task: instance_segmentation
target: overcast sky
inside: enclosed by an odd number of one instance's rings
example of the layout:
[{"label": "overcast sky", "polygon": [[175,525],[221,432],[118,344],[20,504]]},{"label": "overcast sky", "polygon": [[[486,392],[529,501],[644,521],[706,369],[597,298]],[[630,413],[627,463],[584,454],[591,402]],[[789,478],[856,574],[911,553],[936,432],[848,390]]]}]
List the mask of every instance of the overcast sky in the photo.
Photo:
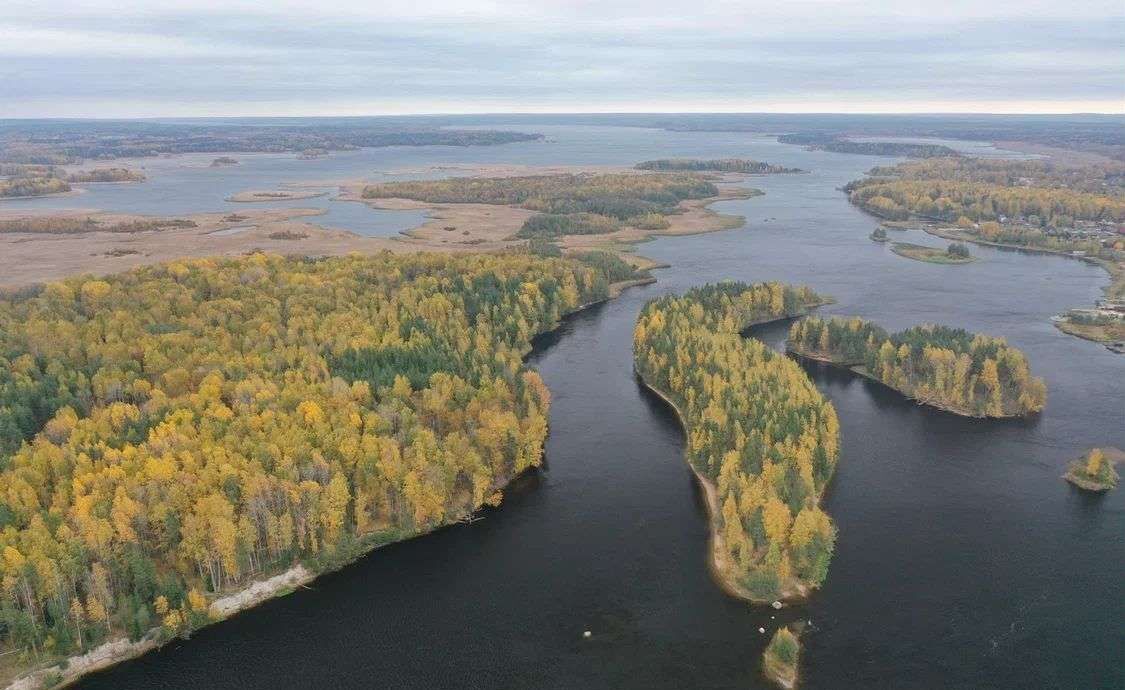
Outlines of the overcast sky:
[{"label": "overcast sky", "polygon": [[490,112],[726,111],[761,112],[1125,112],[1125,0],[960,0],[833,2],[818,0],[739,1],[502,0],[155,0],[0,0],[0,118],[50,116],[327,115]]}]

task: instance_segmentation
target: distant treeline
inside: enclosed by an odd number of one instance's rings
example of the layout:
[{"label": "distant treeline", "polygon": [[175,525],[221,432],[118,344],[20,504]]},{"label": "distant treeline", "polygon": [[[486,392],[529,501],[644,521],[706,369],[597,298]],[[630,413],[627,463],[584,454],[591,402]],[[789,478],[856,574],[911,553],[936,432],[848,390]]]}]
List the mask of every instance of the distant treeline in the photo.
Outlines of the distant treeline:
[{"label": "distant treeline", "polygon": [[680,411],[685,428],[688,461],[715,489],[712,523],[715,566],[721,577],[754,599],[770,601],[778,597],[799,595],[824,582],[837,534],[831,519],[819,507],[820,498],[834,471],[839,447],[839,424],[833,407],[819,392],[798,364],[756,340],[742,337],[741,331],[753,323],[798,315],[825,301],[809,288],[770,283],[750,284],[730,282],[693,289],[682,296],[670,296],[650,301],[641,312],[634,334],[635,368],[644,381],[672,401]]},{"label": "distant treeline", "polygon": [[39,217],[31,217],[0,220],[0,233],[65,234],[78,234],[92,232],[101,232],[126,234],[169,229],[181,229],[198,227],[195,221],[184,219],[163,219],[157,218],[115,222],[103,222],[90,217],[59,217],[47,216]]},{"label": "distant treeline", "polygon": [[552,237],[570,234],[593,234],[613,232],[624,225],[652,229],[667,227],[666,215],[678,213],[677,205],[683,200],[708,198],[719,194],[718,188],[701,176],[681,173],[650,175],[623,173],[571,174],[486,178],[461,177],[430,181],[405,181],[382,183],[365,187],[361,195],[366,199],[403,198],[435,203],[480,203],[518,206],[542,212],[527,221],[519,233],[519,237]]},{"label": "distant treeline", "polygon": [[823,318],[809,317],[794,324],[789,333],[789,348],[796,353],[850,367],[862,367],[862,372],[918,401],[965,416],[988,417],[1020,416],[1040,411],[1046,403],[1046,388],[1042,379],[1031,376],[1026,358],[1021,352],[1001,339],[944,326],[923,325],[892,334],[864,319]]},{"label": "distant treeline", "polygon": [[[871,170],[869,177],[851,182],[844,188],[853,203],[878,216],[893,219],[906,219],[913,215],[956,223],[965,228],[973,228],[974,224],[999,221],[1024,225],[1020,232],[1072,227],[1075,221],[1110,223],[1125,222],[1125,197],[1119,185],[1123,172],[1112,165],[1086,168],[1065,168],[1036,161],[967,161],[959,159],[941,159],[933,161],[915,161]],[[1032,237],[1017,244],[1038,244]]]},{"label": "distant treeline", "polygon": [[705,160],[699,159],[660,159],[641,162],[636,167],[637,169],[659,171],[706,171],[754,174],[775,174],[800,173],[805,171],[798,168],[791,168],[749,159],[730,158]]},{"label": "distant treeline", "polygon": [[350,125],[341,123],[229,124],[183,124],[144,122],[66,122],[32,121],[0,126],[0,161],[52,165],[74,164],[84,160],[158,156],[165,154],[231,152],[295,152],[343,150],[367,147],[439,145],[456,146],[491,145],[541,139],[543,135],[499,130],[450,129],[416,125],[407,128],[376,124]]},{"label": "distant treeline", "polygon": [[853,154],[887,156],[902,156],[916,158],[955,156],[959,154],[953,149],[943,145],[910,143],[902,142],[856,141],[833,135],[800,133],[782,135],[777,138],[780,143],[803,145],[811,149]]}]

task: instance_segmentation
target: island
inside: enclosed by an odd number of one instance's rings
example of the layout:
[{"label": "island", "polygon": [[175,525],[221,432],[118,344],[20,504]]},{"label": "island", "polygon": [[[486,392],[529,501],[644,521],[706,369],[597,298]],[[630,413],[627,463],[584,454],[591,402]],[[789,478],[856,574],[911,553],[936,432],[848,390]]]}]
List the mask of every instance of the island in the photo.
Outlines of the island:
[{"label": "island", "polygon": [[1046,386],[1041,378],[1031,376],[1025,355],[1001,339],[944,326],[921,325],[891,335],[870,321],[857,318],[827,318],[809,317],[792,324],[787,345],[790,352],[806,358],[843,367],[887,386],[920,403],[962,416],[999,418],[1024,416],[1041,411],[1046,404]]},{"label": "island", "polygon": [[752,175],[777,174],[790,174],[807,172],[801,169],[786,167],[749,159],[730,158],[726,159],[661,159],[646,161],[637,164],[636,168],[640,170],[663,171],[681,171],[736,173]]},{"label": "island", "polygon": [[1119,476],[1115,466],[1119,463],[1125,462],[1125,451],[1112,447],[1093,448],[1082,457],[1071,462],[1066,473],[1063,478],[1075,486],[1087,491],[1096,492],[1103,492],[1116,488],[1119,480]]},{"label": "island", "polygon": [[227,167],[241,164],[238,160],[232,157],[226,156],[222,156],[212,160],[209,167],[215,168],[216,167]]},{"label": "island", "polygon": [[124,168],[99,168],[68,173],[62,168],[50,165],[28,164],[0,164],[0,197],[11,198],[32,197],[65,194],[74,191],[70,184],[87,183],[117,183],[140,182],[146,179],[142,173]]},{"label": "island", "polygon": [[483,249],[502,248],[519,239],[545,239],[557,242],[567,249],[612,248],[643,241],[655,234],[670,235],[706,232],[737,227],[744,222],[742,217],[717,214],[707,207],[718,200],[755,197],[763,192],[734,185],[719,186],[706,176],[696,173],[644,173],[631,170],[581,170],[559,172],[554,169],[515,169],[511,175],[472,176],[432,180],[386,182],[345,187],[340,199],[362,201],[380,208],[430,209],[431,223],[405,233],[415,239],[454,244],[484,245]]},{"label": "island", "polygon": [[[903,242],[895,242],[891,244],[892,252],[904,257],[919,261],[940,264],[962,264],[971,263],[976,260],[969,252],[966,246],[961,243],[952,243],[944,250],[937,248]],[[886,241],[885,230],[880,241]]]},{"label": "island", "polygon": [[869,236],[870,239],[876,242],[883,243],[887,242],[888,240],[886,229],[881,226],[875,228]]},{"label": "island", "polygon": [[741,336],[750,325],[798,316],[828,301],[808,288],[769,283],[724,282],[693,289],[681,296],[669,296],[649,301],[641,311],[634,333],[634,364],[640,380],[675,409],[687,438],[686,459],[701,487],[710,516],[710,566],[718,582],[732,595],[758,604],[804,597],[825,580],[834,547],[837,528],[818,504],[834,472],[839,450],[839,425],[834,408],[816,388],[798,364],[755,339]]},{"label": "island", "polygon": [[776,630],[763,654],[763,671],[767,678],[785,690],[792,690],[797,686],[800,649],[799,637],[786,626]]},{"label": "island", "polygon": [[382,254],[314,259],[262,254],[177,260],[100,278],[85,275],[0,300],[0,483],[6,494],[0,507],[1,685],[24,673],[27,687],[68,681],[93,668],[139,654],[348,563],[373,549],[457,522],[500,500],[511,479],[542,462],[550,398],[542,379],[522,361],[533,337],[556,327],[560,318],[613,294],[607,266],[618,276],[637,276],[617,257],[547,258],[512,252],[505,255]]},{"label": "island", "polygon": [[855,141],[839,134],[809,132],[803,133],[784,134],[777,137],[778,142],[805,146],[808,150],[821,150],[840,153],[881,156],[896,156],[916,158],[926,158],[952,156],[958,155],[955,150],[945,145],[894,141]]},{"label": "island", "polygon": [[255,191],[243,191],[226,198],[227,202],[248,203],[310,199],[325,196],[327,192],[310,190],[291,190],[281,189],[277,190]]},{"label": "island", "polygon": [[864,179],[853,181],[844,188],[853,204],[891,223],[908,221],[933,235],[959,243],[966,242],[1065,256],[1099,265],[1111,275],[1105,298],[1092,308],[1074,308],[1052,320],[1065,333],[1106,344],[1111,350],[1125,352],[1125,163],[1114,161],[1067,163],[1039,160],[999,160],[962,157],[944,157],[873,168]]}]

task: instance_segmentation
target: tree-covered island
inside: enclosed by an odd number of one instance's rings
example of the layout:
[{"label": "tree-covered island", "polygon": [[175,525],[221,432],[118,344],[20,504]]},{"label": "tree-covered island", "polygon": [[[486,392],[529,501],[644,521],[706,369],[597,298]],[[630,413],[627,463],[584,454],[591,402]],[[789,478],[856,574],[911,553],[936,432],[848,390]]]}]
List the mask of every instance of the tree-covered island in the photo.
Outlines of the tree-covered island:
[{"label": "tree-covered island", "polygon": [[1001,339],[944,326],[925,325],[890,334],[881,327],[862,319],[808,317],[793,324],[789,332],[788,349],[795,354],[844,367],[882,383],[921,403],[964,416],[996,418],[1022,416],[1041,411],[1046,402],[1046,387],[1042,379],[1031,376],[1025,355]]},{"label": "tree-covered island", "polygon": [[839,446],[839,426],[834,407],[822,396],[798,364],[760,342],[740,335],[749,325],[799,315],[826,301],[810,289],[773,283],[748,284],[731,282],[709,285],[649,302],[640,314],[634,333],[635,368],[642,381],[667,400],[678,413],[687,438],[686,459],[703,488],[711,519],[711,565],[717,578],[731,594],[759,603],[802,597],[825,580],[834,547],[837,528],[818,505],[835,467]]}]

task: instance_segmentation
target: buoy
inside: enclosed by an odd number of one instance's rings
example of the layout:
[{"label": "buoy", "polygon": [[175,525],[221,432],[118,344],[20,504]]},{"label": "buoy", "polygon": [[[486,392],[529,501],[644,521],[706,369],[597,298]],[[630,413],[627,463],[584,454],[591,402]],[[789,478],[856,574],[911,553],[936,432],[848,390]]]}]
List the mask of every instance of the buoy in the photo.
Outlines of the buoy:
[{"label": "buoy", "polygon": [[592,632],[588,630],[585,630],[583,634],[584,638],[589,638],[592,636]]},{"label": "buoy", "polygon": [[759,633],[763,634],[765,633],[765,629],[761,627],[758,629]]},{"label": "buoy", "polygon": [[776,610],[780,610],[783,606],[783,604],[779,601],[775,600],[772,604],[772,607]]}]

